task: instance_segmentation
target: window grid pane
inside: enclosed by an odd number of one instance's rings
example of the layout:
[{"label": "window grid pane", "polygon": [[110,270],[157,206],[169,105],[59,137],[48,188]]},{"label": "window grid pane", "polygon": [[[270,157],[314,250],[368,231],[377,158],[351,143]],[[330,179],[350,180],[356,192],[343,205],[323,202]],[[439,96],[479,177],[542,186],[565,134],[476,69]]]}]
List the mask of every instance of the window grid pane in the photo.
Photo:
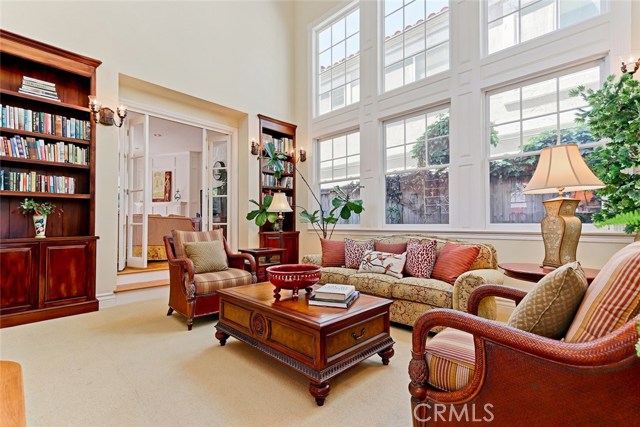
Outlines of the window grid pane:
[{"label": "window grid pane", "polygon": [[[583,151],[583,156],[595,146],[604,144],[595,142],[584,124],[575,123],[575,113],[588,105],[579,97],[568,97],[568,91],[584,83],[595,88],[600,86],[600,67],[597,66],[534,83],[524,84],[519,88],[488,94],[490,141],[489,177],[490,187],[490,223],[538,223],[544,216],[544,200],[558,196],[556,194],[526,195],[523,192],[537,165],[540,149],[559,144],[575,143],[589,147]],[[593,191],[572,192],[568,195],[582,200],[575,214],[585,223],[590,223],[592,214],[600,210],[601,202]]]},{"label": "window grid pane", "polygon": [[487,43],[488,55],[521,43],[569,26],[595,17],[602,13],[601,0],[490,0],[485,3],[487,21],[486,25],[488,38]]},{"label": "window grid pane", "polygon": [[419,0],[403,2],[386,0],[385,5],[384,32],[384,91],[386,92],[425,78],[449,69],[449,0]]},{"label": "window grid pane", "polygon": [[[337,185],[353,198],[360,198],[360,183],[359,179],[360,171],[360,133],[357,131],[318,141],[317,145],[320,162],[320,201],[327,216],[332,207],[331,202],[333,198],[332,191]],[[360,224],[360,215],[352,215],[349,221],[339,220],[338,224]]]},{"label": "window grid pane", "polygon": [[317,64],[315,93],[317,114],[322,115],[360,101],[359,86],[360,18],[359,9],[355,8],[346,12],[340,17],[329,23],[315,32],[317,51]]},{"label": "window grid pane", "polygon": [[387,224],[449,224],[449,187],[448,183],[449,145],[449,108],[413,115],[384,123],[385,149],[385,175],[386,191],[385,220]]}]

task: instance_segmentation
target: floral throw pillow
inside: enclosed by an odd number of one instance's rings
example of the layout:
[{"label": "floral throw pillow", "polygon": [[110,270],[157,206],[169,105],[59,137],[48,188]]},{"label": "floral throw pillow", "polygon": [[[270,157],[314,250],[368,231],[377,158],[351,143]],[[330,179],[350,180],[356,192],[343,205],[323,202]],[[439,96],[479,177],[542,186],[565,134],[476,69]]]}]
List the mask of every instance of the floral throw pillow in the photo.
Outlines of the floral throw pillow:
[{"label": "floral throw pillow", "polygon": [[436,252],[437,242],[433,240],[423,243],[417,240],[410,240],[407,245],[407,252],[405,268],[404,270],[406,274],[414,277],[425,278],[430,278],[436,261]]},{"label": "floral throw pillow", "polygon": [[402,278],[403,276],[402,272],[406,261],[406,253],[397,254],[375,251],[367,251],[363,257],[358,272],[361,273],[380,273],[389,275],[398,278]]},{"label": "floral throw pillow", "polygon": [[345,238],[345,267],[348,268],[358,269],[361,263],[363,256],[365,252],[374,250],[374,240],[370,240],[365,242],[358,242],[351,239]]}]

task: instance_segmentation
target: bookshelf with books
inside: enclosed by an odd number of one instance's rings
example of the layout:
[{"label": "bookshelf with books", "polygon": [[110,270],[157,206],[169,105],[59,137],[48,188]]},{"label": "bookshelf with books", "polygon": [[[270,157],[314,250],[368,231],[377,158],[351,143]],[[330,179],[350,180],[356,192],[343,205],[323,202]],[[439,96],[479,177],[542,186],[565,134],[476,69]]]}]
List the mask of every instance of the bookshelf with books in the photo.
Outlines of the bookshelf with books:
[{"label": "bookshelf with books", "polygon": [[272,224],[268,223],[260,229],[260,247],[285,248],[286,252],[282,264],[298,264],[299,233],[296,229],[296,176],[294,167],[295,163],[296,143],[296,125],[259,114],[260,153],[264,153],[264,147],[269,143],[273,143],[277,152],[285,154],[288,158],[284,162],[284,169],[280,178],[276,178],[274,171],[266,166],[267,160],[263,159],[259,161],[260,175],[260,204],[266,195],[272,195],[277,192],[284,192],[293,212],[284,213],[284,218],[282,231],[276,230]]},{"label": "bookshelf with books", "polygon": [[[95,132],[88,105],[88,96],[95,94],[98,61],[20,36],[0,29],[0,158],[0,264],[11,267],[0,270],[0,326],[4,327],[98,310],[95,293],[96,245],[95,224]],[[48,216],[45,238],[36,238],[31,215],[20,215],[18,207],[26,198],[54,203],[64,213]]]}]

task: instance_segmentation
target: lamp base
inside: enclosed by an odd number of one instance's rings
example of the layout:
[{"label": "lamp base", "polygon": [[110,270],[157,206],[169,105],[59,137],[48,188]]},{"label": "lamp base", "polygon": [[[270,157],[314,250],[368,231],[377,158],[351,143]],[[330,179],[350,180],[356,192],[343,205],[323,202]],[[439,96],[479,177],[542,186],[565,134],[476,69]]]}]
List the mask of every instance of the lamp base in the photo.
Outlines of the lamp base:
[{"label": "lamp base", "polygon": [[543,267],[557,267],[576,260],[577,247],[581,233],[582,223],[580,219],[574,215],[580,201],[578,199],[559,197],[543,201],[546,213],[541,223],[541,228],[545,251],[545,255],[543,263]]}]

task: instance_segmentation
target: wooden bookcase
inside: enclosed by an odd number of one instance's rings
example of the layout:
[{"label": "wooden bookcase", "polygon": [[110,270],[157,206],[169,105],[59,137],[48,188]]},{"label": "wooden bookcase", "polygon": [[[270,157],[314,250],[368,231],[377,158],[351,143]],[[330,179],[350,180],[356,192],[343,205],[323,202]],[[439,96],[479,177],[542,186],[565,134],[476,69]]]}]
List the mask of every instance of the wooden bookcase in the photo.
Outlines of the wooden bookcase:
[{"label": "wooden bookcase", "polygon": [[260,140],[259,150],[261,154],[267,142],[274,142],[278,150],[288,155],[289,160],[285,162],[285,170],[280,180],[275,179],[274,173],[264,167],[266,160],[260,160],[259,164],[260,172],[260,204],[265,196],[281,191],[286,194],[293,212],[285,213],[282,231],[274,231],[272,224],[268,223],[260,229],[260,247],[279,248],[286,248],[286,253],[282,262],[298,264],[299,242],[299,233],[296,229],[296,174],[293,166],[296,160],[296,125],[288,123],[262,115],[258,115],[259,120]]},{"label": "wooden bookcase", "polygon": [[[95,125],[92,121],[88,107],[88,96],[95,94],[97,68],[101,62],[23,37],[0,29],[0,94],[2,107],[12,107],[15,120],[11,123],[7,116],[11,110],[3,108],[5,116],[0,127],[0,137],[19,138],[46,146],[53,144],[82,149],[87,164],[80,164],[34,158],[34,152],[20,156],[5,155],[0,157],[0,169],[5,173],[34,173],[48,179],[53,176],[73,178],[75,188],[57,192],[34,191],[30,189],[9,187],[9,180],[3,181],[7,188],[0,191],[0,327],[10,326],[98,310],[98,302],[95,295],[96,266],[95,205]],[[26,198],[51,202],[63,210],[63,215],[48,215],[45,238],[36,238],[31,215],[23,215],[17,212],[18,204]],[[59,101],[18,92],[25,76],[54,84]],[[56,117],[65,127],[65,133],[56,135]],[[72,121],[76,132],[70,133]]]}]

